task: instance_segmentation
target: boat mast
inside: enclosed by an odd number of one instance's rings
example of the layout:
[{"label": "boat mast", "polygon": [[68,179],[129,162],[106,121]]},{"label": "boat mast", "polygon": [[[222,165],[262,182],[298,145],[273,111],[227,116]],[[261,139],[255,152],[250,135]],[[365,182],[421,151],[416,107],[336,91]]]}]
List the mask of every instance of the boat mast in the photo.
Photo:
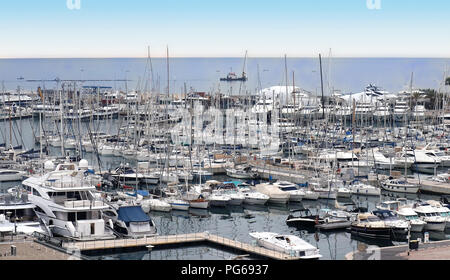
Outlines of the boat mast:
[{"label": "boat mast", "polygon": [[62,99],[64,87],[64,83],[62,84],[61,89],[60,91],[59,88],[59,79],[57,85],[57,91],[58,89],[60,93],[59,98],[60,96],[60,119],[61,123],[60,126],[61,132],[60,130],[61,146],[61,156],[64,157],[64,128],[63,109],[63,99]]},{"label": "boat mast", "polygon": [[322,118],[325,119],[324,102],[325,104],[324,100],[324,96],[323,81],[322,67],[322,63],[321,54],[319,54],[320,71],[321,85],[322,101]]}]

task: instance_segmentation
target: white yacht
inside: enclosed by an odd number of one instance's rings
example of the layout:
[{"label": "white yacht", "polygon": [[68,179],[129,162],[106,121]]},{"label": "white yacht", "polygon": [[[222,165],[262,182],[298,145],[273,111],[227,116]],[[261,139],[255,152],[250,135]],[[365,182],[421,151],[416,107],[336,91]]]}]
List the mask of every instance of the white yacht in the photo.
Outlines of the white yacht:
[{"label": "white yacht", "polygon": [[0,233],[7,233],[5,232],[31,234],[36,231],[36,232],[45,233],[45,229],[41,225],[37,216],[34,210],[36,206],[28,200],[28,193],[20,187],[14,187],[16,188],[9,189],[7,194],[0,194]]},{"label": "white yacht", "polygon": [[395,104],[394,111],[394,117],[397,122],[405,121],[408,113],[409,113],[410,109],[407,103],[407,101],[403,101],[397,100]]},{"label": "white yacht", "polygon": [[374,114],[374,116],[380,119],[387,118],[389,118],[391,115],[391,111],[389,107],[389,106],[382,104],[381,105],[377,104],[376,108],[373,114]]},{"label": "white yacht", "polygon": [[[112,208],[92,194],[95,188],[84,176],[75,163],[64,163],[57,166],[55,170],[38,177],[31,177],[23,181],[23,187],[29,192],[29,200],[36,206],[35,211],[38,216],[51,231],[55,235],[78,240],[109,239],[114,237],[113,233],[105,228],[105,222],[102,218],[102,212]],[[53,163],[46,162],[46,169],[53,167]]]},{"label": "white yacht", "polygon": [[291,202],[301,202],[302,200],[305,196],[305,192],[301,191],[303,190],[298,189],[297,185],[286,181],[278,181],[272,184],[275,186],[276,186],[282,191],[289,193]]},{"label": "white yacht", "polygon": [[282,191],[276,186],[272,184],[266,183],[262,183],[264,184],[259,184],[254,187],[255,190],[268,196],[269,196],[269,203],[282,204],[286,204],[289,202],[290,198],[290,194],[287,192]]},{"label": "white yacht", "polygon": [[5,169],[0,169],[0,182],[20,181],[23,180],[23,179],[26,174],[26,172],[24,171],[13,170]]},{"label": "white yacht", "polygon": [[210,205],[213,206],[220,207],[224,207],[228,205],[231,200],[232,199],[228,196],[219,191],[215,190],[207,197],[210,202]]},{"label": "white yacht", "polygon": [[269,249],[284,253],[288,255],[298,257],[301,259],[317,259],[321,258],[320,252],[317,248],[298,237],[293,235],[283,235],[275,233],[267,232],[252,232],[254,233],[249,233],[252,238],[255,239],[258,244],[259,245],[268,249]]},{"label": "white yacht", "polygon": [[411,208],[409,207],[401,207],[400,209],[396,211],[397,216],[406,221],[409,222],[411,232],[422,232],[424,228],[427,223],[420,219],[416,212]]},{"label": "white yacht", "polygon": [[373,157],[375,165],[376,165],[377,169],[387,170],[396,169],[401,169],[405,168],[405,160],[406,162],[406,168],[409,169],[412,165],[414,163],[414,159],[412,159],[408,157],[404,158],[397,156],[387,158],[383,153],[379,152],[381,151],[374,150],[371,156],[369,153],[369,157]]},{"label": "white yacht", "polygon": [[421,120],[425,118],[426,110],[424,105],[416,105],[412,113],[413,118],[417,120]]},{"label": "white yacht", "polygon": [[350,185],[349,187],[352,193],[352,194],[356,195],[373,196],[380,196],[381,194],[381,189],[367,184],[363,184],[362,182],[358,181]]},{"label": "white yacht", "polygon": [[441,165],[441,158],[439,157],[434,153],[427,150],[416,150],[412,151],[407,151],[407,156],[413,158],[414,158],[414,162],[413,166],[412,166],[414,170],[425,173],[433,173],[435,172],[433,171]]},{"label": "white yacht", "polygon": [[254,179],[258,177],[258,173],[251,171],[251,167],[247,167],[245,168],[237,169],[227,168],[226,171],[228,177],[240,179]]},{"label": "white yacht", "polygon": [[423,149],[424,150],[419,150],[422,152],[424,151],[426,156],[428,156],[435,159],[438,163],[439,162],[441,167],[450,167],[450,155],[447,155],[444,151],[440,151]]},{"label": "white yacht", "polygon": [[247,185],[245,186],[241,184],[241,185],[237,186],[239,187],[239,191],[244,195],[244,204],[253,205],[265,205],[270,198],[268,195],[259,192],[255,190],[254,190]]},{"label": "white yacht", "polygon": [[352,194],[351,188],[350,190],[348,187],[339,187],[337,190],[337,197],[342,198],[350,198]]},{"label": "white yacht", "polygon": [[446,218],[442,217],[436,210],[436,209],[429,204],[427,203],[422,203],[418,204],[414,204],[413,209],[417,214],[421,220],[427,223],[424,228],[426,230],[437,231],[442,232],[445,230],[446,226]]},{"label": "white yacht", "polygon": [[150,211],[165,212],[169,212],[172,210],[172,206],[169,203],[159,199],[152,198],[150,199],[146,199],[141,201],[140,204],[142,208],[145,213],[149,213]]},{"label": "white yacht", "polygon": [[427,203],[434,207],[438,214],[439,214],[446,219],[446,228],[450,228],[450,210],[449,208],[444,206],[438,201],[429,200]]},{"label": "white yacht", "polygon": [[252,113],[257,114],[261,114],[265,113],[270,112],[272,111],[274,107],[272,99],[260,99],[251,110]]}]

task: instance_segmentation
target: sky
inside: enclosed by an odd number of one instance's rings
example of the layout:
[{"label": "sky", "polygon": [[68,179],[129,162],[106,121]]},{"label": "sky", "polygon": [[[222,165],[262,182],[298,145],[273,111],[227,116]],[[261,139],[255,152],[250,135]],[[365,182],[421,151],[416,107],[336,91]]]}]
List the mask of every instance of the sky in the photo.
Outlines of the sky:
[{"label": "sky", "polygon": [[[171,57],[243,57],[247,49],[249,57],[281,57],[285,55],[293,57],[316,57],[318,53],[329,54],[330,48],[334,57],[450,57],[450,0],[291,0],[148,0],[144,1],[132,0],[18,0],[12,1],[0,0],[0,58],[143,57],[147,56],[147,46],[150,46],[152,57],[164,57],[168,46]],[[81,4],[78,10],[77,1]]]}]

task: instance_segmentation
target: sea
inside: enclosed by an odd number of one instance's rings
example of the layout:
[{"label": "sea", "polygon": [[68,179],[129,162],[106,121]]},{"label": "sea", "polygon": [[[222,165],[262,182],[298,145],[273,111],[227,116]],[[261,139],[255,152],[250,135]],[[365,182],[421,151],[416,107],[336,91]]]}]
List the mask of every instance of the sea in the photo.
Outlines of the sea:
[{"label": "sea", "polygon": [[[82,59],[0,59],[0,79],[2,90],[15,90],[36,91],[38,86],[49,89],[56,87],[55,79],[66,80],[80,80],[80,86],[109,86],[116,90],[139,89],[149,86],[148,81],[153,81],[153,87],[162,92],[167,91],[167,80],[169,80],[169,92],[175,94],[184,92],[184,87],[200,92],[234,94],[254,94],[260,88],[286,84],[286,66],[288,82],[317,95],[320,91],[320,67],[318,58],[286,58],[278,58],[248,58],[245,67],[249,80],[245,83],[220,82],[219,79],[232,71],[239,75],[244,68],[244,58],[169,58],[169,79],[167,77],[167,62],[165,58],[154,58],[150,60],[146,58]],[[368,246],[381,247],[401,244],[405,242],[383,242],[355,238],[347,231],[331,232],[309,232],[286,226],[285,220],[292,210],[304,208],[314,209],[334,208],[336,201],[320,200],[318,201],[305,201],[283,207],[272,205],[260,207],[252,206],[217,208],[166,213],[151,212],[150,216],[155,222],[160,235],[192,233],[205,231],[239,241],[254,244],[248,233],[258,231],[264,231],[296,235],[313,245],[318,247],[325,260],[342,260],[349,253]],[[408,58],[322,58],[325,93],[338,89],[345,92],[361,92],[370,82],[394,93],[408,88],[413,75],[413,88],[440,88],[450,59]],[[94,259],[134,260],[228,260],[236,257],[237,253],[203,245],[151,251],[142,251],[89,255]],[[40,148],[34,142],[34,136],[39,134],[39,122],[35,119],[25,119],[8,122],[0,122],[0,142],[5,143],[9,141],[9,128],[13,130],[13,145],[23,145],[25,149]],[[421,199],[439,199],[440,196],[399,194],[383,191],[382,197],[352,197],[351,200],[337,201],[341,204],[352,203],[373,210],[381,201],[404,197],[410,200]],[[102,169],[111,169],[123,163],[136,164],[121,158],[101,157]],[[117,120],[102,120],[95,123],[98,130],[113,133],[117,132]],[[450,232],[435,233],[430,232],[430,240],[444,240],[450,238]],[[0,190],[5,191],[21,182],[0,183]],[[96,157],[91,153],[83,156],[96,168]],[[215,178],[223,181],[231,179],[222,176]],[[51,154],[57,154],[59,149],[51,149]],[[91,82],[82,80],[111,80]]]},{"label": "sea", "polygon": [[[92,80],[83,82],[77,86],[110,86],[117,90],[152,88],[166,94],[168,85],[170,94],[184,93],[185,88],[200,92],[222,93],[235,95],[256,93],[258,89],[279,85],[295,85],[314,94],[321,94],[320,63],[318,58],[251,58],[168,58],[119,58],[83,59],[79,58],[43,59],[0,59],[0,81],[4,90],[17,90],[18,88],[35,91],[38,86],[49,89],[57,87],[55,80]],[[359,93],[369,84],[374,84],[394,93],[409,88],[413,76],[413,88],[432,88],[437,89],[441,87],[450,62],[450,58],[337,58],[322,56],[322,73],[325,96],[334,90],[339,90],[344,93]],[[220,82],[220,78],[226,77],[229,72],[233,72],[240,76],[244,70],[249,80],[243,83]],[[109,80],[107,81],[91,81],[93,80]]]}]

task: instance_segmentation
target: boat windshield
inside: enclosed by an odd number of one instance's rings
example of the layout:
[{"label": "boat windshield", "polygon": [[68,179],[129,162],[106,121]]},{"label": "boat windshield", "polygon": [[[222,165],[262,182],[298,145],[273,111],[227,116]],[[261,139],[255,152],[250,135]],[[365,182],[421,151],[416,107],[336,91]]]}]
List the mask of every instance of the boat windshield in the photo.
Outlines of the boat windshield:
[{"label": "boat windshield", "polygon": [[367,221],[370,222],[378,222],[381,220],[377,217],[375,216],[371,216],[367,218]]},{"label": "boat windshield", "polygon": [[280,187],[281,190],[286,191],[293,191],[297,190],[297,188],[293,186],[289,186],[291,187]]}]

